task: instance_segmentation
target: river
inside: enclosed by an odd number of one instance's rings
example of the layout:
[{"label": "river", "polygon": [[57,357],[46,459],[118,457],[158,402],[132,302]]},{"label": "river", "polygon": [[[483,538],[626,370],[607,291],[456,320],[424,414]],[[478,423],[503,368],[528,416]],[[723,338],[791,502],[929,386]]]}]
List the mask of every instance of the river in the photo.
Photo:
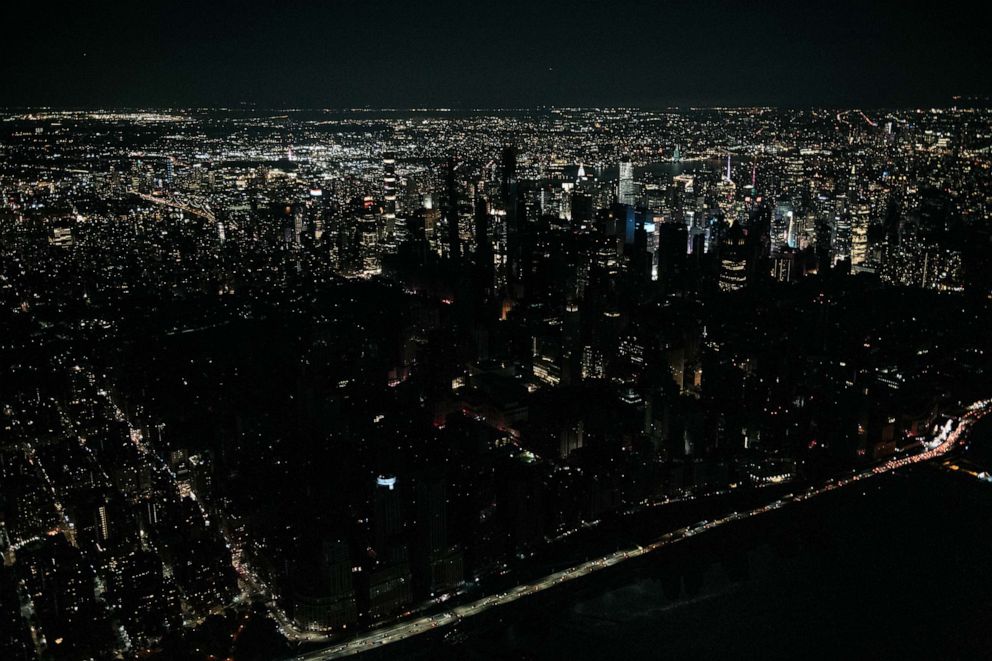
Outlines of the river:
[{"label": "river", "polygon": [[[390,658],[423,659],[556,659],[873,658],[992,658],[992,484],[944,469],[939,462],[904,469],[704,535],[577,584],[461,624],[452,634],[428,637],[391,650]],[[987,468],[992,458],[992,416],[975,426],[965,458]]]}]

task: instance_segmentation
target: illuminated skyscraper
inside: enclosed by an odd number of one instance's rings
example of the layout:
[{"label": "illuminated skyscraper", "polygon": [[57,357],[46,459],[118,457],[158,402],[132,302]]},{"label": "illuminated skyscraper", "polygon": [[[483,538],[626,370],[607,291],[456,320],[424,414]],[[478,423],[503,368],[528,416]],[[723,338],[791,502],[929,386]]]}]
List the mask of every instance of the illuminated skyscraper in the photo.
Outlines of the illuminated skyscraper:
[{"label": "illuminated skyscraper", "polygon": [[740,223],[735,221],[724,231],[720,244],[720,263],[719,286],[722,291],[734,291],[742,288],[746,285],[747,277],[747,257],[746,236]]},{"label": "illuminated skyscraper", "polygon": [[842,261],[850,260],[852,247],[852,220],[851,215],[845,212],[834,217],[831,229],[831,242],[832,264]]},{"label": "illuminated skyscraper", "polygon": [[853,207],[851,213],[851,259],[852,267],[857,267],[860,271],[867,268],[865,264],[868,260],[869,243],[868,239],[869,221],[869,207],[863,203]]},{"label": "illuminated skyscraper", "polygon": [[793,207],[790,202],[784,201],[776,205],[772,219],[771,246],[772,255],[777,254],[783,245],[793,248],[797,247],[798,237],[798,228]]},{"label": "illuminated skyscraper", "polygon": [[633,205],[635,202],[635,193],[633,164],[628,160],[620,161],[619,168],[618,201],[622,204]]},{"label": "illuminated skyscraper", "polygon": [[385,203],[384,208],[384,214],[388,230],[396,216],[398,208],[397,203],[397,181],[395,169],[395,156],[391,153],[385,153],[383,157],[384,174],[383,185],[384,199]]}]

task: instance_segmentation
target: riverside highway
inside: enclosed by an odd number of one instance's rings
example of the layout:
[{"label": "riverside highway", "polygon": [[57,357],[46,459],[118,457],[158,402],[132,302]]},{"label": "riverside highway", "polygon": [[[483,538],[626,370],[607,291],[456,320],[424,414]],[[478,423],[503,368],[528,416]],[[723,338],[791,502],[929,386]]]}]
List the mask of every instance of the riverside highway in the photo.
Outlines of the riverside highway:
[{"label": "riverside highway", "polygon": [[486,611],[613,566],[723,525],[753,517],[829,492],[866,479],[917,463],[929,461],[944,455],[961,443],[972,425],[992,408],[992,400],[984,400],[971,405],[956,424],[950,421],[935,436],[920,453],[893,459],[881,464],[831,479],[819,486],[786,496],[760,507],[742,512],[734,512],[711,521],[705,520],[662,535],[650,544],[612,553],[551,574],[537,580],[451,608],[441,613],[405,621],[366,632],[350,640],[296,657],[297,661],[325,661],[368,651],[452,624]]}]

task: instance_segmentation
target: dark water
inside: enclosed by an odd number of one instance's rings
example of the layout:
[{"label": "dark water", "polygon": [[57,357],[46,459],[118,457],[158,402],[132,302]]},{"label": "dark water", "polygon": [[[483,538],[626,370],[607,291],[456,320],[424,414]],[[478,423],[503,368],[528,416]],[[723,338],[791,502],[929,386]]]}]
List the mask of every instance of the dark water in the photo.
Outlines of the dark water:
[{"label": "dark water", "polygon": [[[865,658],[992,659],[992,485],[929,465],[919,466],[754,519],[731,530],[713,531],[680,548],[666,549],[635,565],[586,580],[583,584],[464,624],[453,637],[418,641],[390,655],[414,659],[564,659]],[[992,456],[992,424],[982,423],[966,456],[970,461],[987,462]]]}]

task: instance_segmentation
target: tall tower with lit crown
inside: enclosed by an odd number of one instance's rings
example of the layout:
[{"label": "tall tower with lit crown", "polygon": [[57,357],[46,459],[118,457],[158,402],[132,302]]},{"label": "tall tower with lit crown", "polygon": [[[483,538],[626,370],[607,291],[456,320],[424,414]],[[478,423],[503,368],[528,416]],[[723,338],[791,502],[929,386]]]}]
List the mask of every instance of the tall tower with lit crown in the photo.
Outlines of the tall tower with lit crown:
[{"label": "tall tower with lit crown", "polygon": [[384,214],[387,220],[395,219],[398,210],[397,201],[397,181],[395,167],[395,156],[391,153],[385,153],[383,156],[383,165],[384,171],[383,188],[385,205],[384,206]]}]

